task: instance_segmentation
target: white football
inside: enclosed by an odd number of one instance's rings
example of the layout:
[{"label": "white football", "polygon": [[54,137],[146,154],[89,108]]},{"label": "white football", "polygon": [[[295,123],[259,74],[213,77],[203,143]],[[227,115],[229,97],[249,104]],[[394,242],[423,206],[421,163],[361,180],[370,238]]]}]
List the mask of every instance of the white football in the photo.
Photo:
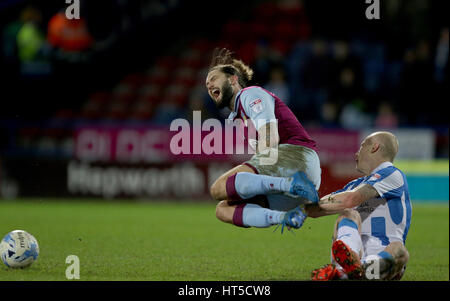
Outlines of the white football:
[{"label": "white football", "polygon": [[0,255],[3,262],[7,267],[14,268],[24,268],[28,267],[35,261],[36,261],[39,254],[39,248],[38,243],[34,236],[25,231],[21,230],[14,230],[5,235],[0,244]]}]

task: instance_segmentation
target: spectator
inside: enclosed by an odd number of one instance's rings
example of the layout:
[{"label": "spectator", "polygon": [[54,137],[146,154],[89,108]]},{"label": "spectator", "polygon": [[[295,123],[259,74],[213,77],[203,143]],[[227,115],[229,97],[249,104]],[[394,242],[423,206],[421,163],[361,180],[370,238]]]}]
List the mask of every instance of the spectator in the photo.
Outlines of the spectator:
[{"label": "spectator", "polygon": [[48,73],[49,69],[49,65],[46,61],[46,51],[45,34],[41,31],[42,17],[42,12],[34,6],[28,5],[21,12],[18,20],[14,21],[7,25],[3,33],[3,51],[6,65],[7,73],[12,75],[14,71],[20,71],[21,75],[27,74],[31,71],[41,74]]},{"label": "spectator", "polygon": [[[434,62],[434,76],[436,83],[436,87],[434,91],[435,95],[436,101],[442,103],[447,101],[449,93],[449,63],[448,59],[449,51],[449,31],[448,27],[444,27],[441,31],[439,40],[436,49],[436,54]],[[432,110],[432,120],[436,123],[440,123],[444,124],[447,123],[447,115],[440,110]]]},{"label": "spectator", "polygon": [[335,103],[338,114],[339,115],[345,106],[352,103],[361,98],[363,93],[361,85],[357,86],[355,73],[352,68],[347,67],[347,68],[342,69],[338,76],[337,81],[334,85],[330,87],[329,92],[330,93],[329,100]]},{"label": "spectator", "polygon": [[268,82],[270,77],[270,73],[272,69],[276,66],[282,65],[284,61],[283,57],[276,50],[272,48],[264,42],[261,42],[256,44],[255,54],[255,58],[252,64],[252,68],[255,72],[254,82],[262,86]]},{"label": "spectator", "polygon": [[322,105],[320,123],[323,127],[328,128],[333,128],[338,127],[339,123],[338,122],[338,109],[337,105],[333,102],[328,101]]},{"label": "spectator", "polygon": [[435,65],[435,70],[434,75],[435,79],[438,83],[442,83],[444,81],[445,73],[446,68],[448,68],[449,43],[449,31],[448,27],[444,27],[441,31],[439,40],[436,48]]},{"label": "spectator", "polygon": [[283,68],[281,67],[276,67],[271,70],[269,80],[265,86],[264,84],[264,88],[271,92],[272,92],[276,95],[287,104],[289,104],[290,100],[290,95],[289,88],[286,82],[285,77],[285,72]]},{"label": "spectator", "polygon": [[397,128],[398,126],[398,118],[389,102],[384,101],[380,103],[376,117],[375,116],[374,126],[378,128],[390,129]]},{"label": "spectator", "polygon": [[365,106],[364,101],[360,99],[355,99],[355,100],[345,105],[343,109],[339,118],[340,125],[345,129],[354,130],[358,130],[370,127],[371,125],[371,119],[369,115],[364,112]]},{"label": "spectator", "polygon": [[331,69],[331,79],[332,83],[336,84],[340,79],[342,72],[346,69],[351,69],[354,75],[355,86],[359,86],[363,81],[362,65],[359,59],[354,55],[350,53],[350,49],[348,44],[346,41],[338,40],[333,45],[333,53]]},{"label": "spectator", "polygon": [[42,21],[42,13],[37,9],[31,6],[27,6],[21,14],[22,25],[17,33],[17,52],[19,60],[23,62],[27,62],[35,60],[38,56],[40,51],[44,44],[45,40],[45,36],[43,32],[42,33],[39,27]]},{"label": "spectator", "polygon": [[433,110],[437,104],[431,105],[431,102],[427,104],[428,109],[422,106],[411,105],[411,104],[425,101],[434,102],[433,97],[433,65],[429,53],[429,45],[427,41],[420,41],[416,48],[406,50],[404,57],[404,67],[402,72],[400,84],[399,107],[402,111],[408,124],[417,125],[429,122],[426,118],[426,114],[424,114],[426,110]]},{"label": "spectator", "polygon": [[93,39],[89,32],[85,21],[82,17],[79,19],[67,19],[65,15],[64,11],[60,11],[51,18],[48,24],[48,31],[47,38],[49,43],[53,46],[65,52],[81,52],[89,49],[93,43]]},{"label": "spectator", "polygon": [[302,77],[302,82],[303,82],[306,94],[305,96],[307,100],[305,108],[301,108],[304,112],[305,116],[309,116],[310,119],[317,119],[320,115],[320,110],[324,102],[327,100],[328,96],[327,90],[330,84],[330,69],[331,61],[327,51],[327,44],[324,40],[318,39],[312,43],[312,54],[305,67]]},{"label": "spectator", "polygon": [[52,67],[50,61],[49,46],[46,42],[45,38],[45,34],[42,29],[42,21],[43,19],[42,12],[38,9],[29,5],[21,14],[21,19],[23,20],[23,24],[17,34],[17,54],[20,61],[20,72],[22,76],[35,77],[35,76],[42,77],[49,76],[52,71]]}]

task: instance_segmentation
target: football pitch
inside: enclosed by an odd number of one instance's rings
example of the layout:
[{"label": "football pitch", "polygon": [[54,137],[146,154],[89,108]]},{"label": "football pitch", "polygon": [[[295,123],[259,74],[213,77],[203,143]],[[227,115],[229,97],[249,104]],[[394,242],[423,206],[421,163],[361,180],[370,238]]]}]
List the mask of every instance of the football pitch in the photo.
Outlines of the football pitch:
[{"label": "football pitch", "polygon": [[[316,219],[308,218],[301,229],[280,234],[280,228],[274,232],[275,227],[264,229],[244,229],[220,222],[215,217],[215,202],[179,202],[159,200],[142,202],[128,201],[32,199],[11,201],[0,201],[0,235],[19,229],[28,231],[37,238],[40,248],[39,258],[30,268],[13,270],[1,264],[0,271],[0,280],[59,281],[67,280],[66,269],[71,265],[65,261],[68,255],[77,255],[80,263],[80,281],[87,281],[266,281],[296,281],[309,280],[311,270],[329,262],[331,237],[335,216]],[[406,244],[410,254],[410,260],[403,279],[412,281],[449,280],[449,203],[413,203],[412,221]]]}]

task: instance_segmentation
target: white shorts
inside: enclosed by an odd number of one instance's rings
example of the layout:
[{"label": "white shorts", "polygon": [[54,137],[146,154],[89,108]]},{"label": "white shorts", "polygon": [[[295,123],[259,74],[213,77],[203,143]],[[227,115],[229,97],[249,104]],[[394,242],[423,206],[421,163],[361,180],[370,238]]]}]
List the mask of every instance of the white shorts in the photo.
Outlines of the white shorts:
[{"label": "white shorts", "polygon": [[[259,174],[281,177],[289,177],[299,171],[303,171],[309,180],[310,180],[317,190],[319,190],[321,182],[321,173],[320,160],[318,154],[312,149],[306,147],[295,145],[283,144],[278,147],[279,156],[278,161],[275,165],[258,165],[259,158],[257,155],[245,163],[251,166],[258,171]],[[294,198],[282,193],[266,195],[270,209],[281,211],[288,211],[304,203],[304,201],[300,198]]]},{"label": "white shorts", "polygon": [[386,247],[387,246],[382,245],[381,241],[377,238],[372,236],[364,235],[361,236],[362,242],[362,254],[361,259],[363,262],[366,258],[366,257],[371,255],[375,255],[383,251]]},{"label": "white shorts", "polygon": [[[382,245],[382,244],[381,240],[376,237],[368,235],[361,235],[362,245],[362,253],[361,260],[364,261],[367,257],[368,256],[372,255],[376,255],[384,250],[387,246],[388,245]],[[400,239],[398,241],[403,243]],[[398,240],[393,240],[396,241]]]}]

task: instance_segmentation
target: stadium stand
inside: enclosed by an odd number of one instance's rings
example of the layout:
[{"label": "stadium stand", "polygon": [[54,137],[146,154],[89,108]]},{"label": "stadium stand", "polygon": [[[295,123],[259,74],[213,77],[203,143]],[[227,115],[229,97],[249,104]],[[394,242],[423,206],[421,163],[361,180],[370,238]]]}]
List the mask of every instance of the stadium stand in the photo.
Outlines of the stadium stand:
[{"label": "stadium stand", "polygon": [[[7,104],[0,114],[3,155],[72,158],[74,134],[77,128],[84,126],[167,125],[176,118],[191,119],[193,110],[201,110],[203,119],[214,117],[223,120],[223,113],[217,110],[208,98],[204,84],[212,50],[216,47],[228,47],[255,70],[255,83],[279,94],[307,127],[313,129],[342,129],[351,130],[375,127],[389,129],[427,127],[435,132],[436,158],[448,158],[448,131],[446,114],[437,109],[448,99],[448,30],[439,5],[434,3],[417,10],[411,1],[399,1],[399,7],[386,7],[383,13],[386,17],[375,25],[364,19],[364,7],[309,0],[245,1],[232,0],[229,6],[206,12],[183,1],[111,1],[105,13],[105,1],[92,2],[82,1],[82,20],[72,21],[64,18],[64,4],[52,0],[38,5],[31,2],[18,0],[1,7],[2,43],[0,68],[5,71],[0,77],[6,88],[2,96]],[[79,30],[80,36],[70,35],[64,39],[64,33]],[[426,21],[432,25],[425,27],[419,25]],[[428,104],[424,106],[410,105],[418,102]],[[207,1],[199,1],[198,5],[207,5]],[[30,40],[34,43],[16,43]],[[355,19],[354,13],[362,15]]]}]

